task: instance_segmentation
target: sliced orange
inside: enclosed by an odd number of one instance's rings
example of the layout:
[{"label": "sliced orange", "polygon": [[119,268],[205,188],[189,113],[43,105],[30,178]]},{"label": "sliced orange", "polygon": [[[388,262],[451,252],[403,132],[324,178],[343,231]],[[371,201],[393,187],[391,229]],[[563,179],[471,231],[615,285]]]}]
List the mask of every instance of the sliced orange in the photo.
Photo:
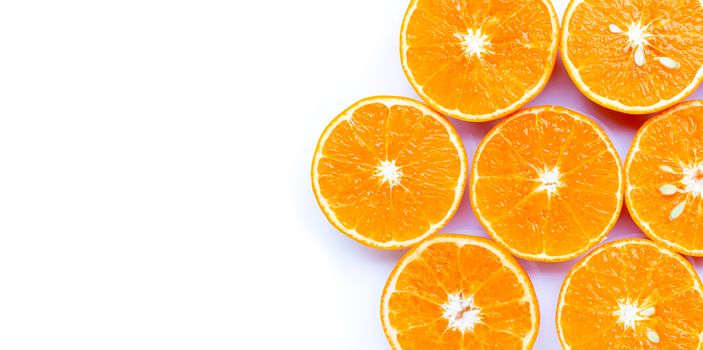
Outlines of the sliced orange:
[{"label": "sliced orange", "polygon": [[383,292],[381,304],[381,316],[384,332],[393,350],[462,349],[531,349],[540,327],[538,302],[530,279],[510,254],[494,243],[483,238],[463,235],[440,234],[432,236],[419,244],[403,256],[391,274]]},{"label": "sliced orange", "polygon": [[556,58],[559,26],[557,16],[549,0],[494,0],[478,1],[456,0],[411,0],[402,24],[400,49],[402,67],[410,83],[418,94],[435,109],[449,116],[469,121],[484,121],[496,119],[514,112],[539,94],[546,84],[552,72]]},{"label": "sliced orange", "polygon": [[563,348],[574,350],[632,349],[700,349],[703,344],[703,289],[699,278],[691,265],[674,251],[644,239],[625,239],[600,246],[576,264],[568,274],[561,288],[556,313],[557,332]]},{"label": "sliced orange", "polygon": [[384,249],[405,248],[440,230],[455,213],[460,202],[466,182],[468,165],[462,143],[454,128],[444,117],[417,101],[401,97],[378,96],[362,99],[335,117],[323,132],[316,148],[312,166],[312,184],[317,201],[328,220],[344,234],[368,246]]},{"label": "sliced orange", "polygon": [[703,101],[697,100],[682,103],[651,119],[640,128],[636,135],[626,160],[626,203],[634,222],[651,238],[683,254],[698,256],[703,256]]},{"label": "sliced orange", "polygon": [[602,240],[617,220],[622,204],[623,178],[621,164],[615,148],[603,130],[587,117],[562,107],[545,106],[525,109],[507,118],[492,129],[481,142],[475,154],[470,182],[471,203],[475,214],[488,233],[498,242],[508,248],[514,255],[529,260],[552,261],[564,261],[578,256]]},{"label": "sliced orange", "polygon": [[643,114],[659,111],[682,100],[693,92],[703,79],[703,9],[701,0],[655,1],[571,0],[563,19],[560,52],[566,69],[577,87],[591,100],[607,108],[631,114]]}]

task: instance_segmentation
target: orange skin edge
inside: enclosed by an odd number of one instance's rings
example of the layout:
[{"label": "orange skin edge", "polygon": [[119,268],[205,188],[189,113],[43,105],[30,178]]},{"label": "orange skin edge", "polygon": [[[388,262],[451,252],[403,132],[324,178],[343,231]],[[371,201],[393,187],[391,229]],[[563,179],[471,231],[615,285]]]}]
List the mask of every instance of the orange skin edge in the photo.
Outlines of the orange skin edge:
[{"label": "orange skin edge", "polygon": [[[567,274],[560,288],[555,314],[555,323],[560,344],[563,349],[569,348],[564,339],[564,335],[559,322],[559,316],[562,305],[562,299],[565,294],[566,282],[571,280],[571,278],[578,268],[582,266],[587,259],[609,247],[612,245],[622,243],[640,243],[656,247],[659,249],[665,249],[671,251],[678,261],[683,262],[686,268],[694,277],[694,285],[702,286],[703,284],[700,278],[693,267],[688,261],[675,251],[650,240],[642,238],[627,238],[614,241],[601,245],[587,254],[572,267]],[[700,341],[697,349],[701,349],[703,345],[703,340]]]},{"label": "orange skin edge", "polygon": [[[493,241],[479,236],[460,234],[454,234],[444,233],[430,236],[424,241],[432,240],[434,238],[450,238],[459,239],[465,241],[478,241],[488,245],[503,253],[509,262],[516,266],[519,273],[528,283],[530,296],[534,300],[536,313],[535,317],[536,321],[534,325],[535,331],[534,335],[526,346],[527,350],[532,348],[538,336],[540,325],[540,311],[539,302],[531,280],[522,267],[512,255],[509,251]],[[395,346],[389,330],[390,326],[385,323],[384,319],[387,312],[384,301],[388,293],[388,289],[391,283],[399,272],[399,266],[413,255],[421,244],[417,244],[402,256],[391,272],[384,286],[381,298],[380,307],[380,318],[384,334],[392,350],[404,350]]]},{"label": "orange skin edge", "polygon": [[622,113],[634,115],[641,115],[660,112],[677,104],[684,100],[694,92],[703,82],[703,76],[683,90],[690,89],[690,92],[678,98],[671,99],[666,105],[659,107],[652,107],[644,109],[639,109],[638,107],[624,108],[605,101],[599,101],[597,97],[586,90],[582,83],[578,82],[575,74],[566,63],[569,59],[567,53],[564,48],[568,45],[565,45],[568,38],[565,33],[571,18],[571,17],[576,0],[570,0],[564,13],[560,28],[559,39],[559,54],[566,71],[572,82],[582,94],[592,102],[600,106]]},{"label": "orange skin edge", "polygon": [[[468,176],[464,174],[459,197],[452,206],[444,221],[433,231],[429,231],[423,235],[415,239],[416,242],[412,242],[387,246],[373,244],[372,242],[362,241],[350,234],[333,220],[331,221],[328,213],[322,203],[320,196],[315,189],[315,158],[322,148],[322,138],[335,121],[349,113],[350,111],[368,103],[388,98],[392,99],[401,100],[414,104],[418,104],[428,109],[433,110],[421,102],[407,97],[384,95],[377,95],[364,98],[352,104],[330,121],[322,132],[320,137],[317,142],[311,165],[311,170],[310,175],[312,189],[317,203],[327,220],[337,230],[355,241],[367,247],[382,250],[392,250],[405,249],[414,245],[431,235],[440,231],[453,218],[457,211],[463,197],[468,180]],[[458,143],[458,147],[465,153],[465,148],[458,133],[452,126],[449,131],[455,136]],[[468,160],[464,156],[463,165],[464,169],[468,172]],[[440,117],[442,115],[435,111]]]},{"label": "orange skin edge", "polygon": [[424,97],[424,94],[420,92],[420,87],[413,83],[414,79],[410,71],[403,62],[403,47],[402,42],[406,32],[408,17],[411,8],[416,4],[418,0],[412,0],[405,12],[401,26],[399,52],[400,53],[401,67],[408,81],[415,92],[425,103],[429,104],[432,108],[440,113],[456,119],[471,122],[486,122],[502,118],[512,114],[530,102],[540,94],[547,85],[555,68],[561,28],[559,24],[558,17],[551,1],[545,0],[542,2],[547,5],[550,17],[556,24],[556,44],[553,51],[550,55],[548,66],[543,76],[544,81],[537,84],[538,87],[533,94],[525,98],[523,102],[516,104],[502,113],[494,116],[484,117],[480,117],[483,115],[476,115],[476,118],[446,113],[442,112],[443,108],[432,99]]},{"label": "orange skin edge", "polygon": [[[652,123],[660,119],[665,118],[679,110],[684,109],[690,106],[703,106],[703,100],[688,100],[680,103],[674,106],[669,108],[646,121],[639,129],[633,138],[633,142],[627,153],[624,167],[625,173],[625,179],[626,187],[629,183],[628,176],[630,166],[634,157],[634,146],[637,141],[642,135],[643,130]],[[681,254],[699,257],[703,257],[703,250],[699,253],[686,249],[682,247],[678,247],[663,239],[653,232],[640,217],[636,214],[628,192],[627,187],[624,194],[625,203],[628,211],[633,221],[647,237],[668,248]]]},{"label": "orange skin edge", "polygon": [[[620,200],[614,215],[615,219],[606,227],[599,237],[586,247],[574,253],[562,256],[551,258],[528,255],[515,250],[502,243],[501,239],[489,229],[489,223],[479,214],[479,210],[476,204],[473,196],[470,196],[471,207],[475,216],[486,232],[500,245],[507,249],[515,256],[525,260],[547,262],[561,262],[570,260],[577,257],[603,241],[614,226],[622,210],[622,203],[624,199],[625,177],[620,157],[612,142],[602,128],[590,118],[580,113],[558,106],[537,106],[524,109],[513,115],[514,116],[524,113],[537,113],[543,110],[552,110],[568,114],[575,114],[594,128],[601,134],[607,136],[603,139],[614,152],[617,159],[618,168],[620,172],[620,181],[618,189],[620,196]],[[475,157],[488,140],[487,136],[491,134],[506,122],[510,121],[510,117],[501,121],[490,130],[482,140],[477,147],[477,152],[474,156],[469,182],[469,186],[472,192],[476,181],[473,169],[477,166],[479,157]]]}]

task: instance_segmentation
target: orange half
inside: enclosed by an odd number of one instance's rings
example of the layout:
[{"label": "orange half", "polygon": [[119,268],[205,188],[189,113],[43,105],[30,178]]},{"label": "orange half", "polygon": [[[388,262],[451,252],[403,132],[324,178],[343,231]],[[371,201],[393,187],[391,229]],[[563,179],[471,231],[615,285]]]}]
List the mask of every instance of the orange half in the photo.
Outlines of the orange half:
[{"label": "orange half", "polygon": [[577,87],[591,100],[605,107],[626,113],[643,114],[662,110],[682,100],[693,92],[703,79],[703,4],[698,0],[656,1],[643,0],[625,1],[599,0],[571,0],[563,18],[560,52],[566,69]]},{"label": "orange half", "polygon": [[410,246],[442,228],[456,212],[465,187],[468,167],[465,152],[458,134],[445,118],[419,102],[401,97],[376,96],[364,99],[356,103],[334,118],[321,135],[314,155],[312,167],[312,184],[314,193],[320,207],[327,218],[341,232],[363,244],[380,249],[398,249]]},{"label": "orange half", "polygon": [[646,239],[625,239],[600,246],[576,264],[568,274],[561,288],[556,313],[557,331],[562,348],[573,350],[634,349],[701,349],[703,343],[703,290],[700,279],[691,265],[675,252]]},{"label": "orange half", "polygon": [[384,290],[381,302],[381,316],[384,332],[393,350],[459,349],[530,349],[535,341],[539,326],[539,307],[533,287],[528,276],[509,253],[491,241],[473,236],[441,234],[432,236],[419,244],[402,257],[391,274]]},{"label": "orange half", "polygon": [[446,115],[468,121],[486,121],[496,119],[514,112],[539,94],[546,84],[552,72],[556,58],[559,26],[556,14],[549,0],[491,0],[485,1],[411,0],[401,27],[400,50],[402,67],[411,85],[420,96],[435,109]]},{"label": "orange half", "polygon": [[604,239],[615,223],[622,207],[623,177],[620,160],[612,143],[602,129],[590,119],[576,112],[558,106],[545,106],[525,109],[507,118],[492,129],[480,143],[474,158],[470,182],[471,204],[477,218],[491,236],[517,256],[529,260],[562,261],[574,258]]},{"label": "orange half", "polygon": [[628,154],[625,167],[626,177],[626,187],[625,196],[628,209],[634,221],[647,236],[683,254],[698,256],[703,256],[703,101],[697,100],[682,103],[663,112],[643,125],[637,133]]}]

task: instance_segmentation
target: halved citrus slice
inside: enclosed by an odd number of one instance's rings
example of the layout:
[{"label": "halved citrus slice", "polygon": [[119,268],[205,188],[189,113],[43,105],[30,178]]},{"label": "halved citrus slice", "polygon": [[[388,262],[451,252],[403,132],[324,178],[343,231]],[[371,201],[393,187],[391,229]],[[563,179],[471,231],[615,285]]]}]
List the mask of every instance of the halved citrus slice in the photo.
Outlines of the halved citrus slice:
[{"label": "halved citrus slice", "polygon": [[384,332],[393,350],[460,349],[530,349],[536,338],[539,326],[539,311],[538,302],[530,279],[507,251],[487,239],[463,235],[440,234],[432,236],[419,244],[403,256],[391,274],[383,292],[381,303],[381,316]]},{"label": "halved citrus slice", "polygon": [[348,236],[368,246],[385,249],[397,249],[407,247],[440,230],[455,213],[460,202],[466,182],[468,165],[462,142],[452,125],[443,117],[423,104],[407,98],[379,96],[362,99],[335,117],[322,133],[315,152],[312,167],[312,183],[315,196],[324,214],[335,227]]},{"label": "halved citrus slice", "polygon": [[682,100],[693,92],[703,79],[703,8],[700,0],[654,1],[571,0],[563,18],[560,52],[566,69],[577,87],[591,100],[607,108],[631,114],[643,114],[659,111]]},{"label": "halved citrus slice", "polygon": [[561,288],[556,313],[557,332],[563,348],[574,350],[633,349],[700,349],[703,343],[703,289],[698,276],[690,264],[675,252],[646,239],[625,239],[600,246],[576,264],[568,274]]},{"label": "halved citrus slice", "polygon": [[435,109],[449,116],[469,121],[486,121],[496,119],[514,112],[539,94],[546,84],[552,72],[556,58],[559,26],[557,16],[549,0],[491,0],[483,1],[411,0],[402,24],[400,49],[402,67],[410,83],[419,95]]},{"label": "halved citrus slice", "polygon": [[626,178],[626,189],[625,196],[628,209],[634,221],[647,236],[683,254],[703,257],[703,101],[697,100],[682,103],[651,119],[640,128],[636,135],[627,157],[625,166]]},{"label": "halved citrus slice", "polygon": [[474,158],[470,182],[471,203],[475,214],[488,233],[498,242],[508,248],[514,255],[528,260],[563,261],[578,256],[602,240],[616,222],[622,206],[623,177],[621,164],[615,148],[603,130],[587,117],[562,107],[545,106],[525,109],[507,118],[492,129],[480,143]]}]

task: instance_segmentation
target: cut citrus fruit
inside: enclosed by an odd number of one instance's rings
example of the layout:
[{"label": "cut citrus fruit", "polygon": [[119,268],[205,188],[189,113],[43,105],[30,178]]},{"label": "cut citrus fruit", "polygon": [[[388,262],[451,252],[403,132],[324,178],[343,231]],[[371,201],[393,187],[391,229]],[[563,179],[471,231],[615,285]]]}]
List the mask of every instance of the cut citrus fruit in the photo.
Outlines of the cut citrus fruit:
[{"label": "cut citrus fruit", "polygon": [[576,264],[568,274],[561,288],[556,313],[557,332],[563,348],[574,350],[630,349],[700,349],[703,344],[703,290],[698,276],[690,264],[675,252],[646,239],[625,239],[600,246]]},{"label": "cut citrus fruit", "polygon": [[393,350],[457,349],[531,349],[540,327],[538,302],[530,279],[510,254],[494,243],[484,238],[462,235],[439,234],[432,236],[419,244],[403,256],[391,274],[383,292],[381,304],[381,316],[384,332]]},{"label": "cut citrus fruit", "polygon": [[636,135],[627,157],[625,168],[626,178],[626,203],[634,222],[651,238],[683,254],[703,256],[703,177],[703,101],[690,101],[679,104],[651,119],[640,128]]},{"label": "cut citrus fruit", "polygon": [[464,148],[456,131],[446,119],[423,104],[407,98],[379,96],[361,100],[344,111],[329,124],[320,137],[312,163],[312,185],[318,203],[329,221],[344,234],[368,246],[384,249],[397,249],[407,247],[440,230],[456,212],[465,187],[468,167]]},{"label": "cut citrus fruit", "polygon": [[659,111],[680,101],[693,92],[703,79],[703,8],[700,0],[654,1],[571,0],[563,19],[560,51],[565,67],[577,87],[591,100],[607,108],[631,114],[643,114]]},{"label": "cut citrus fruit", "polygon": [[557,16],[549,0],[490,0],[484,1],[412,0],[405,15],[401,30],[401,63],[409,82],[420,96],[435,109],[449,116],[469,121],[485,121],[499,118],[515,111],[539,94],[546,84],[552,72],[556,58],[559,26]]},{"label": "cut citrus fruit", "polygon": [[488,233],[498,242],[508,248],[514,255],[529,260],[552,261],[564,261],[578,256],[602,240],[617,220],[622,204],[623,178],[621,164],[615,148],[603,130],[587,117],[562,107],[545,106],[525,109],[507,118],[492,129],[481,142],[475,154],[470,182],[471,203],[475,214]]}]

